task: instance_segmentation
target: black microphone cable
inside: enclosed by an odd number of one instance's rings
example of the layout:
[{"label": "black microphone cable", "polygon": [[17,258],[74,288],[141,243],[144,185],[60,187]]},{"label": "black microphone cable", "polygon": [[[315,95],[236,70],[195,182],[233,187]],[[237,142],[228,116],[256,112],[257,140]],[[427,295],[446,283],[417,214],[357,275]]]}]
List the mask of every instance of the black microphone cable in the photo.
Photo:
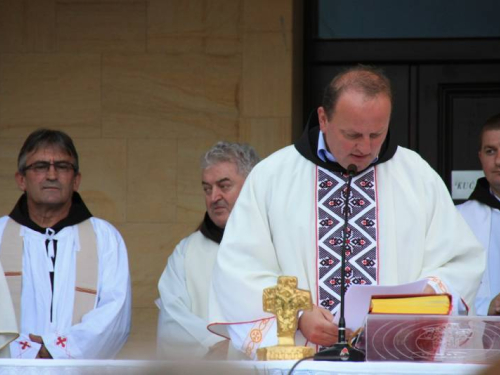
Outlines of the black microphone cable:
[{"label": "black microphone cable", "polygon": [[287,375],[292,375],[293,372],[298,365],[302,362],[306,360],[314,359],[314,355],[312,356],[305,357],[299,360],[292,366]]},{"label": "black microphone cable", "polygon": [[345,270],[346,264],[345,249],[347,240],[348,218],[349,208],[348,210],[350,191],[351,193],[351,185],[353,176],[357,173],[357,165],[351,164],[347,167],[348,179],[346,193],[344,217],[343,236],[341,264],[341,292],[340,315],[338,327],[338,343],[346,343],[345,334],[346,326],[344,313],[344,309],[345,301],[344,303],[345,291]]},{"label": "black microphone cable", "polygon": [[348,207],[351,188],[352,179],[357,172],[357,166],[351,163],[347,168],[348,178],[346,190],[342,246],[341,251],[341,285],[340,294],[341,298],[340,303],[340,308],[338,328],[338,339],[337,343],[326,349],[315,354],[314,360],[321,361],[354,361],[356,362],[365,360],[365,355],[359,350],[351,346],[345,339],[345,333],[346,327],[344,314],[345,296],[345,270],[346,258],[345,249],[347,240],[348,218],[349,211]]}]

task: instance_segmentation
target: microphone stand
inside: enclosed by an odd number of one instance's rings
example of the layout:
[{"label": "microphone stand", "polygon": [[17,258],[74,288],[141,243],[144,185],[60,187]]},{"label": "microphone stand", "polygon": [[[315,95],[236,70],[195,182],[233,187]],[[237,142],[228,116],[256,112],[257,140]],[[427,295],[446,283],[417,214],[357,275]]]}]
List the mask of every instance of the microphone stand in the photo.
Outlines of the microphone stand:
[{"label": "microphone stand", "polygon": [[350,194],[352,178],[357,173],[357,166],[351,163],[347,168],[348,176],[349,174],[346,191],[346,203],[344,215],[343,240],[341,254],[341,288],[340,315],[338,327],[338,342],[329,348],[315,354],[314,359],[316,361],[354,361],[356,362],[365,360],[365,354],[361,351],[353,347],[346,341],[345,334],[346,326],[345,321],[344,310],[345,300],[344,302],[345,290],[345,269],[346,257],[345,252],[346,248],[348,220],[348,202]]}]

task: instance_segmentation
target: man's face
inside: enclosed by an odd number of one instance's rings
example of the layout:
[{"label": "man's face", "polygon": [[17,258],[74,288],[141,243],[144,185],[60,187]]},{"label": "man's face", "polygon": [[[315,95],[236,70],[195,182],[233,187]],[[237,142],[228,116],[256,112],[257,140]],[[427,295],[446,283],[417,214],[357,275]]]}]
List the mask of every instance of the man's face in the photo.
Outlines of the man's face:
[{"label": "man's face", "polygon": [[210,218],[218,227],[225,228],[226,223],[236,201],[245,180],[245,178],[238,173],[238,169],[236,164],[231,162],[221,162],[204,169],[202,173],[202,184],[205,195],[205,199],[207,211]]},{"label": "man's face", "polygon": [[[75,173],[72,169],[66,170],[56,169],[52,164],[47,172],[37,168],[32,168],[25,171],[24,175],[16,171],[16,181],[20,189],[27,193],[28,205],[44,208],[56,209],[70,203],[72,198],[73,192],[78,190],[81,177],[79,173]],[[49,147],[41,148],[27,156],[26,167],[38,162],[47,162],[51,163],[68,162],[74,164],[75,159],[58,148]]]},{"label": "man's face", "polygon": [[490,130],[483,133],[482,137],[481,146],[479,153],[479,158],[486,178],[495,194],[500,197],[500,130]]},{"label": "man's face", "polygon": [[325,136],[325,140],[329,150],[340,165],[346,169],[351,164],[356,164],[358,172],[365,169],[372,163],[379,153],[388,131],[391,112],[391,103],[389,97],[383,93],[369,99],[363,94],[353,90],[349,90],[341,94],[333,114],[329,120],[323,107],[318,108],[320,127]]}]

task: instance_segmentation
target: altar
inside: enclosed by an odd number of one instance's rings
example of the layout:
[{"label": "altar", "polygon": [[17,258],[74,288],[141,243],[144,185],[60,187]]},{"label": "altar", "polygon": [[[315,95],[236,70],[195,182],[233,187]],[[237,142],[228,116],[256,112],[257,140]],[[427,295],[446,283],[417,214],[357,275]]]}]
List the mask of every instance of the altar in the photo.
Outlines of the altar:
[{"label": "altar", "polygon": [[[193,362],[167,361],[115,360],[30,360],[0,359],[0,375],[34,375],[57,374],[86,375],[93,374],[148,375],[173,374],[186,375],[191,374],[226,375],[287,375],[296,361],[271,361],[267,362],[245,361],[215,361]],[[359,363],[343,362],[326,362],[304,361],[298,365],[292,374],[313,375],[324,375],[328,374],[339,375],[396,375],[407,374],[446,375],[478,375],[488,367],[487,365],[471,364],[429,363],[395,362],[363,362]]]}]

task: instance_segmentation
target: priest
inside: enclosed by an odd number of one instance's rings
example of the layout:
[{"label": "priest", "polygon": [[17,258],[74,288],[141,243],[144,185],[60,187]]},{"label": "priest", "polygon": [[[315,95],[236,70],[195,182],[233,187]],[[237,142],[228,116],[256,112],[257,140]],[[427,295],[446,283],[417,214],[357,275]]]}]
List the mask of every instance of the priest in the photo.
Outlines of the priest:
[{"label": "priest", "polygon": [[[389,127],[392,108],[392,94],[390,82],[383,73],[373,67],[355,66],[336,76],[326,88],[322,104],[295,145],[280,150],[261,162],[248,177],[226,227],[214,270],[210,310],[210,330],[232,340],[234,346],[254,359],[257,348],[276,344],[276,324],[272,315],[262,312],[262,290],[276,284],[279,275],[297,276],[298,288],[311,291],[314,307],[300,315],[296,340],[297,345],[311,345],[318,349],[337,343],[337,326],[331,321],[339,309],[341,280],[340,276],[341,252],[346,256],[346,285],[398,285],[422,279],[427,281],[425,293],[452,293],[456,312],[472,309],[476,290],[484,268],[484,251],[456,209],[441,178],[418,154],[391,142]],[[357,171],[348,196],[347,192],[348,169],[352,164]],[[349,223],[344,233],[344,216],[347,211]],[[343,249],[344,234],[348,241]]]},{"label": "priest", "polygon": [[500,231],[496,228],[500,228],[500,113],[488,119],[482,128],[480,134],[480,142],[478,154],[485,177],[478,179],[476,186],[468,201],[458,206],[459,211],[468,223],[478,239],[483,245],[487,253],[487,266],[478,291],[475,306],[478,315],[500,315],[500,277],[498,270],[500,263]]},{"label": "priest", "polygon": [[158,325],[158,356],[162,359],[202,359],[226,359],[228,350],[228,341],[208,331],[208,298],[213,266],[228,218],[237,199],[246,177],[259,160],[255,150],[248,145],[228,142],[219,142],[203,155],[201,164],[202,170],[201,183],[204,193],[207,212],[198,230],[182,240],[177,246],[170,257],[158,285],[161,298],[157,302],[160,309]]},{"label": "priest", "polygon": [[20,150],[15,178],[20,189],[24,192],[9,215],[0,218],[0,260],[4,268],[19,323],[20,337],[10,344],[11,358],[49,358],[60,359],[113,358],[119,351],[127,339],[130,330],[131,310],[131,289],[126,247],[121,235],[110,223],[93,216],[77,192],[81,178],[78,155],[72,140],[66,133],[54,130],[40,129],[30,134]]}]

